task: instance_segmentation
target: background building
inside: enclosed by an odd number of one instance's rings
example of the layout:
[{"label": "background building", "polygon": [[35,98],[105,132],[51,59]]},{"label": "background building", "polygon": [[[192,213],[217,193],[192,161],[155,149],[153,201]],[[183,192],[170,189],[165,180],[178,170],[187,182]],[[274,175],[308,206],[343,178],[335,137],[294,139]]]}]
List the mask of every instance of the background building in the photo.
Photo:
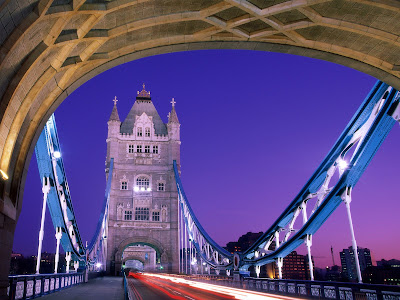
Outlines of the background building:
[{"label": "background building", "polygon": [[[344,249],[340,252],[340,256],[343,276],[349,280],[349,281],[353,281],[357,280],[357,275],[356,266],[353,248],[351,245],[348,249]],[[372,267],[372,262],[370,250],[368,248],[364,248],[358,247],[358,256],[360,264],[360,269],[362,273],[367,267]]]},{"label": "background building", "polygon": [[387,260],[382,259],[381,261],[377,261],[377,266],[372,266],[365,269],[363,273],[363,280],[365,283],[378,284],[396,285],[400,285],[400,260],[393,259]]},{"label": "background building", "polygon": [[[301,255],[294,251],[293,251],[283,259],[283,263],[282,274],[284,279],[310,280],[310,274],[308,260],[308,256]],[[259,239],[263,232],[254,233],[252,232],[248,232],[239,238],[237,242],[235,241],[229,242],[225,248],[232,253],[237,252],[241,252],[245,251],[254,243]],[[260,277],[269,278],[278,278],[278,270],[275,263],[269,263],[261,267],[260,273]],[[256,277],[254,267],[249,267],[250,276]],[[275,241],[270,244],[270,249],[273,250],[275,249]]]},{"label": "background building", "polygon": [[254,244],[263,233],[263,232],[254,233],[252,232],[247,232],[247,233],[243,235],[239,238],[237,242],[235,241],[227,243],[225,249],[231,253],[238,252],[242,252],[246,250],[253,244]]},{"label": "background building", "polygon": [[[19,253],[12,253],[10,265],[10,275],[18,275],[35,274],[36,270],[36,266],[37,256],[33,255],[29,256],[24,256]],[[54,273],[55,259],[55,253],[42,252],[41,257],[41,261],[40,270],[42,274],[49,274]],[[66,267],[65,254],[60,253],[60,260],[58,266],[58,273],[65,273]]]},{"label": "background building", "polygon": [[[282,276],[283,280],[284,279],[310,280],[310,275],[308,259],[308,255],[301,255],[296,252],[297,251],[293,251],[283,259]],[[275,268],[275,278],[278,278],[278,270],[279,269]],[[314,266],[314,261],[313,264]]]}]

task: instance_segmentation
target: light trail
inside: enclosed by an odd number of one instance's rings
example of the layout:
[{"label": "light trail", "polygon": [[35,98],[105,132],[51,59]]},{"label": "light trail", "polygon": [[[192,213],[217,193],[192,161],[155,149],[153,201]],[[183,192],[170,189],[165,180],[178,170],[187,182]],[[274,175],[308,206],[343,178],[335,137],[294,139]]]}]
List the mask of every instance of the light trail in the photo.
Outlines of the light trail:
[{"label": "light trail", "polygon": [[144,276],[154,277],[166,280],[182,285],[187,285],[195,288],[204,290],[208,292],[214,293],[218,293],[230,296],[240,300],[246,300],[251,299],[258,300],[267,300],[282,299],[293,300],[298,298],[289,297],[277,295],[273,295],[264,293],[247,290],[240,289],[229,287],[221,286],[213,284],[206,283],[189,280],[183,278],[165,275],[148,273],[143,273]]}]

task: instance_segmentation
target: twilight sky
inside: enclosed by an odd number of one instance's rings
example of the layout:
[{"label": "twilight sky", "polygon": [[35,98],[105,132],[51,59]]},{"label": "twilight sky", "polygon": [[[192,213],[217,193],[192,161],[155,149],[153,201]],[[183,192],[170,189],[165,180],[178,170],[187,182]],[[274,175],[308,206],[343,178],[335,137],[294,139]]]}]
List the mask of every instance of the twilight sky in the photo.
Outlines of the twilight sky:
[{"label": "twilight sky", "polygon": [[[121,120],[125,118],[144,82],[163,121],[167,122],[171,98],[175,97],[178,116],[181,123],[181,149],[182,179],[186,193],[197,217],[212,238],[222,246],[249,231],[265,231],[293,199],[319,165],[366,96],[377,79],[354,70],[324,61],[284,54],[251,51],[214,50],[166,54],[142,59],[121,65],[101,74],[89,81],[74,92],[60,105],[55,114],[72,200],[82,239],[90,241],[95,229],[103,200],[105,185],[104,164],[106,153],[107,122],[112,109],[114,95],[119,99],[118,108]],[[399,126],[396,124],[353,191],[352,212],[358,246],[370,248],[374,260],[399,258],[400,238],[399,198],[398,194],[400,157],[398,151],[400,145]],[[26,183],[23,207],[15,234],[14,251],[26,254],[36,254],[42,202],[41,182],[38,173],[35,156],[33,155]],[[340,264],[339,251],[352,245],[345,208],[343,203],[313,237],[312,255],[318,268],[333,264],[329,247],[334,247],[335,264]],[[55,252],[54,228],[47,213],[43,251]],[[302,245],[297,251],[304,254],[306,250]]]}]

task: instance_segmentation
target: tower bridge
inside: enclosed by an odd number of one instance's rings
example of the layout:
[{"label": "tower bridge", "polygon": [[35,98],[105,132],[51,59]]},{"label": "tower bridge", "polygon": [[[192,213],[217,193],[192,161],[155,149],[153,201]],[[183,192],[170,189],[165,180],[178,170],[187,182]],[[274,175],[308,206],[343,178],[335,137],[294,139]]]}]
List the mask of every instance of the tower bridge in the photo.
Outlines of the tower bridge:
[{"label": "tower bridge", "polygon": [[155,252],[155,258],[154,269],[162,267],[171,272],[177,273],[179,269],[178,264],[178,219],[177,215],[178,209],[177,194],[172,162],[175,161],[180,162],[180,126],[174,105],[176,101],[172,100],[172,109],[169,115],[168,123],[164,124],[153,104],[150,94],[143,84],[143,89],[137,92],[136,100],[124,121],[121,122],[118,114],[116,100],[108,124],[106,171],[110,177],[109,169],[110,159],[114,159],[114,168],[112,172],[113,181],[110,196],[109,204],[107,264],[107,271],[116,274],[120,272],[122,263],[122,255],[130,245],[146,245],[153,248]]},{"label": "tower bridge", "polygon": [[[288,53],[323,59],[356,69],[380,79],[326,158],[304,187],[257,243],[245,252],[233,257],[211,239],[196,218],[185,195],[179,176],[179,155],[168,157],[168,167],[153,170],[164,174],[165,179],[153,177],[151,195],[139,196],[150,182],[150,177],[131,178],[126,187],[135,182],[140,185],[136,202],[131,203],[131,208],[144,208],[138,211],[138,218],[156,217],[158,204],[160,224],[169,224],[170,232],[178,232],[179,237],[170,239],[182,248],[190,240],[191,258],[197,258],[221,273],[251,266],[257,268],[261,265],[273,261],[281,266],[283,257],[303,242],[310,251],[312,236],[340,203],[345,202],[351,223],[350,205],[352,189],[382,141],[398,118],[396,90],[400,89],[399,42],[400,7],[397,1],[387,0],[373,1],[321,0],[267,1],[245,0],[160,1],[22,0],[2,0],[0,4],[0,174],[0,297],[4,296],[7,291],[9,263],[15,227],[21,208],[27,166],[37,141],[43,138],[52,141],[53,149],[46,161],[46,176],[42,176],[44,195],[57,199],[49,205],[57,231],[59,244],[67,250],[69,259],[77,261],[76,268],[99,261],[108,261],[109,270],[118,269],[120,256],[127,246],[141,244],[152,245],[157,253],[156,264],[166,262],[169,270],[176,270],[173,246],[155,245],[157,239],[145,241],[136,239],[120,241],[113,259],[107,230],[124,221],[128,203],[109,205],[118,194],[129,193],[121,189],[117,192],[112,190],[113,176],[109,176],[103,209],[94,239],[87,247],[82,243],[74,216],[63,166],[54,146],[57,142],[55,127],[48,121],[54,111],[70,93],[91,78],[119,64],[155,54],[202,49],[243,49]],[[109,136],[109,146],[117,139],[129,141],[134,118],[121,125],[121,137]],[[163,191],[154,191],[155,183],[164,181],[172,194],[158,200]],[[143,164],[157,158],[129,153],[129,145],[127,155],[133,154],[131,160]],[[162,136],[162,124],[155,124],[151,137]],[[167,202],[176,197],[178,202],[163,209],[156,201]],[[353,146],[354,153],[345,165],[342,159]],[[108,172],[112,173],[114,156],[108,156]],[[110,119],[110,128],[115,130],[118,120]],[[333,184],[332,175],[338,173],[340,180]],[[119,166],[116,162],[115,171],[120,177]],[[269,248],[274,241],[277,247],[274,251]],[[112,214],[116,219],[108,221]],[[143,125],[150,120],[142,119]],[[306,208],[313,201],[314,206]]]},{"label": "tower bridge", "polygon": [[[174,100],[166,125],[161,119],[145,86],[137,95],[130,111],[122,123],[119,117],[116,96],[108,123],[107,152],[105,167],[107,182],[103,207],[95,234],[90,245],[83,245],[75,217],[62,157],[54,115],[49,119],[38,140],[36,154],[40,176],[42,180],[43,202],[42,227],[46,205],[49,209],[56,232],[57,245],[55,261],[55,273],[57,275],[60,243],[66,252],[67,268],[67,277],[54,277],[52,283],[39,275],[31,279],[16,277],[8,293],[12,299],[19,299],[21,295],[41,294],[46,288],[54,291],[66,286],[67,279],[76,284],[88,279],[89,271],[102,271],[112,275],[123,274],[127,293],[137,293],[136,286],[141,282],[167,293],[170,289],[184,293],[174,284],[183,283],[187,286],[200,286],[201,290],[213,290],[215,286],[202,285],[198,282],[221,276],[226,284],[274,293],[278,283],[278,292],[296,296],[323,296],[327,298],[340,298],[342,294],[362,293],[385,299],[384,295],[400,297],[400,293],[368,285],[368,293],[363,286],[358,255],[354,255],[359,286],[329,286],[315,282],[311,251],[313,236],[339,205],[343,202],[347,209],[353,249],[358,249],[353,227],[350,205],[352,198],[352,190],[394,124],[400,120],[400,92],[379,80],[364,101],[326,157],[298,194],[282,213],[249,249],[232,254],[217,244],[206,232],[196,217],[186,196],[180,177],[180,126]],[[265,281],[258,281],[262,265],[276,263],[279,280],[283,280],[282,270],[284,258],[303,243],[307,246],[311,284]],[[157,275],[153,272],[176,274],[196,275],[195,281],[175,276]],[[247,273],[250,267],[254,269],[256,279],[242,280],[241,276]],[[126,278],[125,268],[140,271],[151,271],[151,274],[129,273],[132,278]],[[40,259],[43,228],[39,236],[38,263]],[[230,289],[217,292],[216,299],[225,293],[233,293]],[[69,275],[71,265],[75,269],[76,275]],[[39,273],[40,262],[36,268]]]}]

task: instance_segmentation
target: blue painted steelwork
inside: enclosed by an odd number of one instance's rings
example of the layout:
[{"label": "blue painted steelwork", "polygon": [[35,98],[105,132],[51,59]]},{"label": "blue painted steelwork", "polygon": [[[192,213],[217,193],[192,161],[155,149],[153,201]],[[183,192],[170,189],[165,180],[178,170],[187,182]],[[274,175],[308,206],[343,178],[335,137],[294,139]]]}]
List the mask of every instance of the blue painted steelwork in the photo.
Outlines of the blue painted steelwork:
[{"label": "blue painted steelwork", "polygon": [[[344,193],[350,193],[387,135],[396,121],[392,118],[393,111],[397,108],[399,95],[396,90],[384,83],[379,81],[375,85],[324,160],[299,193],[269,229],[258,239],[256,243],[243,253],[239,253],[236,257],[240,260],[235,268],[247,269],[251,265],[260,266],[284,257],[303,243],[314,234],[339,205],[343,201]],[[199,223],[192,210],[184,192],[177,168],[176,162],[174,162],[175,177],[182,211],[188,211],[185,215],[185,223],[189,227],[191,219],[204,239],[218,252],[232,260],[232,255],[218,245],[212,240]],[[316,205],[308,219],[306,211],[306,203],[313,198],[318,198]],[[197,251],[207,263],[216,268],[222,268],[203,256],[204,252],[195,240],[194,244]],[[299,213],[303,212],[304,224],[297,230],[293,228]],[[339,179],[333,187],[329,187],[330,181],[336,169],[339,173]],[[353,151],[349,164],[344,168],[340,166],[341,161]],[[274,240],[276,244],[276,250],[268,249]],[[285,238],[281,241],[279,233],[285,231]],[[229,270],[233,267],[231,263],[222,267]]]},{"label": "blue painted steelwork", "polygon": [[48,177],[50,185],[50,190],[47,199],[47,205],[49,209],[53,223],[55,229],[60,226],[63,232],[61,240],[61,244],[65,252],[71,252],[74,260],[85,261],[85,250],[79,232],[74,212],[69,189],[62,158],[54,153],[60,154],[61,152],[54,115],[52,115],[46,124],[37,142],[35,149],[39,172],[41,180]]},{"label": "blue painted steelwork", "polygon": [[105,241],[107,238],[107,224],[109,207],[109,203],[111,187],[113,170],[114,162],[114,158],[111,158],[109,167],[108,172],[108,176],[105,194],[104,199],[103,206],[96,229],[95,233],[88,247],[89,257],[88,262],[91,266],[100,261],[100,258],[104,258],[101,261],[102,264],[105,265],[106,254],[105,253],[106,249]]},{"label": "blue painted steelwork", "polygon": [[[300,192],[268,230],[263,234],[255,244],[239,256],[240,260],[235,268],[241,267],[246,268],[251,265],[260,266],[284,257],[314,234],[344,199],[344,194],[349,194],[363,173],[376,152],[396,121],[392,116],[393,112],[399,110],[399,93],[385,83],[377,82],[363,103],[324,160]],[[62,158],[55,155],[60,149],[54,117],[53,115],[46,124],[36,147],[36,154],[41,178],[48,178],[51,186],[47,201],[52,218],[54,227],[61,227],[64,233],[61,240],[64,250],[73,252],[75,260],[85,261],[86,253],[80,237],[73,210]],[[185,194],[179,174],[176,160],[173,164],[179,199],[179,204],[188,232],[189,238],[202,260],[215,269],[232,269],[234,256],[212,240],[197,219]],[[95,234],[87,250],[88,263],[92,265],[97,262],[102,262],[105,266],[106,250],[108,207],[111,186],[113,166],[113,159],[111,159],[103,207]],[[309,218],[305,211],[307,202],[313,198],[318,198],[316,205]],[[304,224],[296,231],[293,226],[301,210],[303,211]],[[353,151],[349,164],[345,167],[341,167],[339,162]],[[337,169],[339,173],[339,179],[334,186],[329,187],[330,180]],[[268,249],[274,239],[277,246],[274,250]],[[281,231],[286,231],[285,237],[281,242],[279,236]]]},{"label": "blue painted steelwork", "polygon": [[[179,198],[179,204],[181,209],[184,213],[185,217],[184,218],[188,231],[190,237],[199,255],[205,262],[215,268],[222,267],[214,261],[212,257],[206,255],[206,252],[203,246],[208,244],[212,249],[215,252],[223,258],[230,260],[223,265],[224,269],[225,268],[232,264],[233,255],[223,248],[216,243],[207,233],[201,225],[197,219],[191,207],[184,191],[182,183],[180,178],[178,169],[176,161],[174,159],[173,165],[176,182]],[[199,242],[201,238],[202,242]],[[203,245],[199,244],[202,243]]]},{"label": "blue painted steelwork", "polygon": [[[347,188],[354,187],[385,138],[395,123],[389,111],[398,104],[398,92],[382,82],[378,81],[325,159],[304,187],[282,214],[254,245],[244,252],[242,265],[262,265],[275,260],[280,257],[284,257],[303,243],[306,237],[315,233],[339,205],[342,201],[342,197]],[[264,247],[268,241],[272,239],[275,232],[288,225],[294,216],[295,212],[308,197],[320,188],[326,177],[329,168],[335,166],[340,158],[344,158],[347,153],[359,140],[360,142],[348,166],[334,187],[330,189],[329,193],[317,209],[311,215],[307,222],[286,242],[275,250],[264,254],[263,256],[255,257],[255,252]],[[356,132],[372,118],[373,122],[364,136],[357,141],[352,139]],[[376,109],[380,109],[375,116]]]},{"label": "blue painted steelwork", "polygon": [[49,182],[50,188],[47,198],[47,205],[49,209],[54,228],[61,227],[63,232],[61,240],[61,244],[65,252],[71,252],[73,261],[80,261],[80,266],[85,267],[87,262],[90,266],[100,262],[105,266],[106,252],[105,242],[106,238],[108,214],[108,208],[114,161],[111,157],[108,177],[103,206],[95,233],[87,250],[82,242],[79,232],[74,212],[62,158],[60,145],[54,115],[52,115],[46,124],[37,142],[35,149],[39,172],[41,179]]}]

